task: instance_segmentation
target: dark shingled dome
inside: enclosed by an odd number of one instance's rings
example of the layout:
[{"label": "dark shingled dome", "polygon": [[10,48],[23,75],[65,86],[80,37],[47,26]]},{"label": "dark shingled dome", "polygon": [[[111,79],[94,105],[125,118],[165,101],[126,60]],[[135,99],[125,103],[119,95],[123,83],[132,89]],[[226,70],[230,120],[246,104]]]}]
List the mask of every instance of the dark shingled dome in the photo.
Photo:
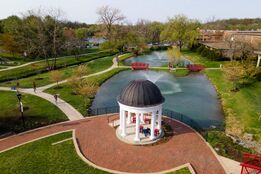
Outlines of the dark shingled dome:
[{"label": "dark shingled dome", "polygon": [[133,80],[123,89],[119,97],[118,96],[118,101],[122,104],[130,106],[139,107],[145,107],[152,106],[160,104],[164,102],[164,98],[161,93],[159,89],[155,84],[148,80]]}]

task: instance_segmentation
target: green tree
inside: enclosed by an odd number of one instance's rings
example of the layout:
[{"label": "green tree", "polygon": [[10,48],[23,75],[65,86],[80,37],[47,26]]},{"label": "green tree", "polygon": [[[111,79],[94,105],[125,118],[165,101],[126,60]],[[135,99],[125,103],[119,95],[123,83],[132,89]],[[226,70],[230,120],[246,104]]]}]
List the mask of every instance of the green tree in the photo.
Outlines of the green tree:
[{"label": "green tree", "polygon": [[163,24],[159,22],[153,22],[151,23],[150,23],[148,27],[149,27],[149,42],[155,43],[159,43],[160,41],[160,35],[164,28],[164,24]]},{"label": "green tree", "polygon": [[96,93],[98,89],[99,88],[97,84],[93,83],[86,83],[81,85],[80,84],[78,91],[79,94],[82,95],[83,99],[84,98],[85,105],[87,109],[89,107],[87,106],[91,103],[89,102],[91,97],[95,97],[94,96]]},{"label": "green tree", "polygon": [[18,52],[20,51],[19,47],[14,39],[10,34],[6,33],[5,33],[1,35],[1,42],[2,40],[4,50],[8,51],[13,54]]},{"label": "green tree", "polygon": [[179,15],[175,17],[170,19],[169,20],[164,30],[162,31],[161,36],[161,40],[164,41],[176,42],[180,49],[185,45],[188,46],[192,46],[195,42],[199,34],[198,27],[199,29],[200,23],[196,20],[189,19],[185,16],[183,15]]},{"label": "green tree", "polygon": [[223,71],[227,80],[231,81],[233,84],[233,89],[231,90],[237,90],[244,85],[253,83],[256,79],[257,74],[260,73],[260,69],[255,67],[255,66],[252,61],[247,61],[249,60],[242,62],[236,61],[232,61],[228,63],[224,66]]},{"label": "green tree", "polygon": [[175,47],[171,48],[170,47],[167,51],[167,56],[169,60],[170,63],[175,66],[182,60],[181,56],[181,52]]}]

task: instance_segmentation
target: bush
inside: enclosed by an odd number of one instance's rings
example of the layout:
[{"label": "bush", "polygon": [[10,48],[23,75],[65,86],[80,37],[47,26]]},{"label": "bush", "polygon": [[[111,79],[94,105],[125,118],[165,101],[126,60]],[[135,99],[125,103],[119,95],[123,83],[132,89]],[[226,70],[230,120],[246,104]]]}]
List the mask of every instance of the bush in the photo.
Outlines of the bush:
[{"label": "bush", "polygon": [[246,148],[238,144],[233,142],[232,138],[228,137],[224,132],[218,131],[209,131],[207,135],[207,140],[211,145],[217,152],[218,154],[232,159],[238,161],[242,161],[242,153],[255,153],[250,149]]}]

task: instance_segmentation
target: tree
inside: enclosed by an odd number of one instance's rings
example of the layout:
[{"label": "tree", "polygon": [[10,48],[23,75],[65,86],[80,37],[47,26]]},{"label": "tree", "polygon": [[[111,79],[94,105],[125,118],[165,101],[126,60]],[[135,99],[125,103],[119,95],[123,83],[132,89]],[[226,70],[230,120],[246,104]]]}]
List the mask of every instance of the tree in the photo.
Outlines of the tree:
[{"label": "tree", "polygon": [[3,46],[4,50],[8,51],[13,54],[19,52],[20,50],[16,42],[13,37],[9,34],[7,33],[5,33],[1,35],[1,41],[3,42]]},{"label": "tree", "polygon": [[181,53],[177,48],[173,47],[174,48],[169,48],[167,51],[167,56],[169,60],[169,62],[173,65],[177,65],[182,60],[181,55]]},{"label": "tree", "polygon": [[3,24],[3,20],[0,20],[0,33],[4,33]]},{"label": "tree", "polygon": [[88,98],[94,97],[94,96],[96,93],[98,89],[98,85],[97,85],[94,83],[87,83],[80,85],[79,90],[78,90],[80,95],[82,95],[83,96],[86,108],[87,108],[89,104],[89,100],[91,100]]},{"label": "tree", "polygon": [[72,87],[73,93],[73,94],[77,94],[78,92],[78,91],[80,84],[80,78],[77,76],[73,75],[72,77],[68,79],[68,84]]},{"label": "tree", "polygon": [[228,53],[229,53],[230,60],[238,59],[242,60],[240,61],[242,62],[246,60],[254,54],[254,48],[249,42],[246,38],[246,37],[237,39],[234,35],[232,35],[225,40],[228,42],[229,46],[230,49]]},{"label": "tree", "polygon": [[84,75],[88,73],[89,69],[88,70],[87,66],[83,65],[80,65],[75,69],[74,74],[75,76],[80,78],[81,79]]},{"label": "tree", "polygon": [[64,31],[65,42],[64,47],[65,49],[75,56],[76,60],[78,60],[80,52],[80,50],[83,46],[84,44],[82,40],[77,37],[76,36],[76,31],[73,29],[69,28],[65,28]]},{"label": "tree", "polygon": [[61,50],[62,50],[64,45],[63,46],[64,41],[63,28],[61,20],[63,12],[59,9],[53,9],[49,11],[45,17],[46,28],[47,28],[46,30],[50,39],[52,55],[54,58],[53,66],[52,69],[56,69],[56,64],[57,56]]},{"label": "tree", "polygon": [[185,45],[188,46],[192,46],[195,42],[199,34],[198,27],[199,29],[200,24],[199,22],[195,20],[189,19],[185,16],[181,15],[179,15],[174,18],[169,19],[167,25],[161,34],[161,40],[164,41],[176,42],[180,49]]},{"label": "tree", "polygon": [[57,70],[54,70],[50,72],[50,79],[52,82],[56,82],[57,84],[58,87],[60,85],[57,83],[60,83],[58,82],[62,80],[62,76],[61,72]]},{"label": "tree", "polygon": [[106,31],[106,37],[110,40],[113,28],[113,25],[115,25],[124,20],[125,18],[125,16],[120,13],[122,12],[118,9],[107,6],[102,6],[97,10],[97,14],[99,15],[98,23],[102,24],[105,27]]},{"label": "tree", "polygon": [[160,35],[164,28],[164,25],[162,23],[158,22],[153,22],[151,23],[150,23],[148,27],[149,31],[149,42],[154,43],[159,43],[160,41]]},{"label": "tree", "polygon": [[235,61],[232,61],[224,66],[223,71],[227,80],[231,81],[233,85],[233,89],[231,90],[236,91],[239,89],[240,80],[244,77],[244,72],[243,68],[239,62]]},{"label": "tree", "polygon": [[[36,10],[30,10],[23,14],[21,18],[14,16],[9,17],[3,21],[4,32],[12,36],[13,40],[16,44],[19,49],[23,52],[25,51],[29,57],[34,58],[41,57],[45,57],[48,69],[55,69],[56,65],[56,59],[57,55],[61,52],[64,47],[64,43],[63,28],[61,20],[62,12],[58,9],[46,10],[38,9]],[[48,57],[54,57],[53,64],[50,66]]]}]

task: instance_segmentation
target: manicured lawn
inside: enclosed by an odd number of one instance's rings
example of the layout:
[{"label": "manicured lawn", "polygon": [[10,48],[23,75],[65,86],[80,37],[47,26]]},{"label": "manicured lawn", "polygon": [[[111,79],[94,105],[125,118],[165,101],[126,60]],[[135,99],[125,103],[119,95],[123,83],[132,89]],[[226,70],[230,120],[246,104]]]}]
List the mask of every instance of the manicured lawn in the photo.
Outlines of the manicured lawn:
[{"label": "manicured lawn", "polygon": [[187,167],[184,168],[179,170],[176,170],[178,171],[167,173],[170,174],[191,174],[191,173]]},{"label": "manicured lawn", "polygon": [[[89,106],[85,106],[83,97],[79,95],[75,95],[73,92],[73,91],[72,87],[65,83],[66,84],[61,85],[61,87],[57,89],[56,87],[51,88],[44,92],[47,92],[53,94],[60,94],[60,98],[61,98],[72,105],[75,108],[84,115],[86,115],[86,111],[87,109],[91,104],[92,100],[94,96],[89,99],[89,103],[87,105]],[[121,71],[126,70],[126,68],[117,68],[108,72],[95,76],[85,79],[88,82],[94,82],[100,85],[105,81],[114,75],[120,72]]]},{"label": "manicured lawn", "polygon": [[[19,80],[20,87],[25,88],[32,88],[32,84],[35,80],[37,87],[47,85],[54,82],[51,82],[50,79],[50,72],[47,72],[43,73],[25,78]],[[89,62],[85,63],[89,69],[90,71],[87,72],[86,75],[98,72],[108,68],[111,66],[112,66],[112,62],[113,56],[108,56],[110,57],[101,58],[93,60]],[[69,67],[60,69],[60,71],[62,74],[62,76],[63,80],[69,78],[73,73],[77,66],[72,66],[74,67]],[[8,86],[6,87],[16,86],[17,80],[12,80],[14,81],[0,83],[1,86]]]},{"label": "manicured lawn", "polygon": [[189,74],[189,70],[185,69],[178,69],[175,71],[169,71],[168,68],[160,67],[156,68],[151,68],[151,70],[160,71],[165,71],[170,73],[177,77],[183,77],[188,75]]},{"label": "manicured lawn", "polygon": [[[54,123],[67,120],[67,118],[62,111],[61,111],[54,105],[45,100],[38,97],[26,94],[22,94],[22,100],[24,108],[24,115],[25,119],[26,129],[27,130]],[[12,131],[15,132],[19,132],[24,131],[21,116],[19,110],[19,106],[17,97],[15,92],[4,91],[0,91],[0,106],[1,110],[0,115],[0,134]]]},{"label": "manicured lawn", "polygon": [[[18,79],[31,76],[45,72],[47,72],[46,63],[45,61],[42,61],[35,63],[22,67],[10,70],[8,70],[0,72],[0,82],[1,82]],[[117,52],[105,51],[101,51],[103,52],[98,52],[90,53],[87,55],[81,56],[80,58],[76,59],[72,56],[73,57],[68,57],[58,58],[57,61],[57,69],[63,68],[69,66],[75,65],[91,61],[92,60],[97,59],[103,57],[111,56],[115,54]],[[53,61],[50,61],[50,63],[51,65]]]},{"label": "manicured lawn", "polygon": [[124,65],[123,62],[125,60],[134,56],[136,56],[132,53],[128,53],[124,54],[120,56],[119,55],[119,59],[120,63],[118,64],[123,65]]},{"label": "manicured lawn", "polygon": [[183,55],[188,59],[194,63],[202,64],[207,68],[219,68],[220,66],[220,64],[224,64],[223,65],[227,62],[225,61],[217,61],[211,60],[207,58],[202,56],[199,54],[188,49],[183,49],[182,52]]},{"label": "manicured lawn", "polygon": [[63,133],[36,141],[19,147],[0,154],[0,168],[1,174],[31,174],[35,173],[40,174],[44,174],[48,173],[53,174],[90,174],[107,173],[100,170],[94,168],[88,165],[80,159],[75,151],[74,145],[72,139],[59,144],[53,145],[51,144],[71,137],[72,137],[72,132],[67,132]]},{"label": "manicured lawn", "polygon": [[215,86],[220,96],[225,114],[226,131],[235,135],[242,136],[243,133],[250,133],[255,135],[255,138],[261,141],[261,120],[259,119],[261,112],[261,81],[257,82],[251,86],[249,86],[242,88],[237,92],[231,92],[232,87],[232,83],[226,80],[224,76],[222,71],[218,70],[207,70],[205,71],[209,78]]}]

